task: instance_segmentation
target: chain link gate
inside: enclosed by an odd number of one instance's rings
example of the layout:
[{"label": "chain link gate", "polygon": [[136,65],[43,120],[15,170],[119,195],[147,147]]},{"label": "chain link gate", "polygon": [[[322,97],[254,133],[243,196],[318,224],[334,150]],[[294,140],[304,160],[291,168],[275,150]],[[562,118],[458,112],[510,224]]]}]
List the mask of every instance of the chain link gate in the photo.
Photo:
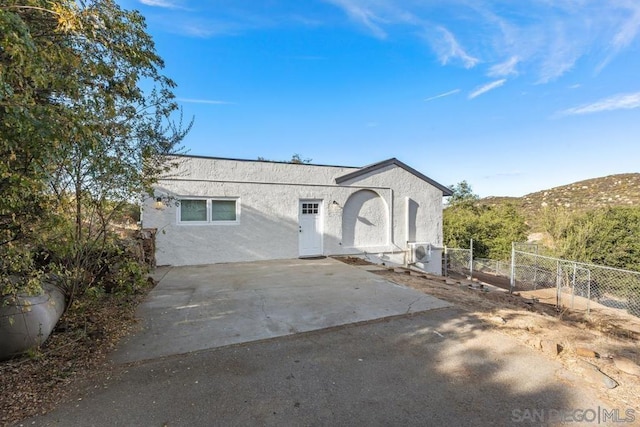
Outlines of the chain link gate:
[{"label": "chain link gate", "polygon": [[635,316],[640,317],[640,272],[626,270],[592,264],[571,261],[539,255],[537,245],[514,243],[512,251],[511,278],[510,291],[520,291],[535,290],[545,288],[556,288],[557,307],[567,306],[573,308],[579,300],[586,303],[587,314],[595,304],[612,309],[623,310]]}]

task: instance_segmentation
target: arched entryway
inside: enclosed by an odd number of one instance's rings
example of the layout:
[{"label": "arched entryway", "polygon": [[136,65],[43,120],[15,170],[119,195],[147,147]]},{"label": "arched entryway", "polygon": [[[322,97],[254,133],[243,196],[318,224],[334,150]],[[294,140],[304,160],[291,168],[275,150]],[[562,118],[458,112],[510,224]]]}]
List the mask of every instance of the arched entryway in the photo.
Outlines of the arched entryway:
[{"label": "arched entryway", "polygon": [[342,216],[342,243],[344,247],[351,247],[360,248],[367,247],[384,246],[388,244],[388,211],[386,203],[379,194],[371,190],[358,190],[349,197],[344,206]]}]

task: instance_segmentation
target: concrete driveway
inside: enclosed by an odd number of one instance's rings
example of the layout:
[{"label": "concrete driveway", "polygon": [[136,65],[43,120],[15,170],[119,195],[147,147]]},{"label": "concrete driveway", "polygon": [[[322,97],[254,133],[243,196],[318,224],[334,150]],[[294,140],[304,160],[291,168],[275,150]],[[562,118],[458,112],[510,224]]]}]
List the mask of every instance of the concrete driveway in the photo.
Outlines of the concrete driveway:
[{"label": "concrete driveway", "polygon": [[[49,414],[24,421],[21,425],[50,426],[281,426],[285,425],[316,426],[330,425],[379,426],[469,426],[590,425],[610,425],[584,421],[584,415],[625,414],[626,407],[602,401],[584,381],[564,369],[562,365],[521,344],[467,312],[453,307],[431,310],[448,304],[410,289],[394,285],[366,271],[331,259],[285,261],[164,269],[162,279],[138,314],[144,318],[143,329],[118,348],[114,361],[141,361],[133,364],[116,364],[106,376],[92,378],[65,403]],[[384,316],[388,320],[366,322]]]},{"label": "concrete driveway", "polygon": [[564,425],[581,426],[613,425],[609,422],[580,422],[586,413],[591,420],[616,410],[625,417],[627,406],[604,403],[581,380],[541,354],[492,329],[471,315],[455,308],[445,308],[380,321],[304,333],[168,357],[115,367],[106,378],[95,378],[54,412],[22,422],[26,426],[231,426],[556,426]]},{"label": "concrete driveway", "polygon": [[155,275],[159,283],[136,313],[142,320],[142,330],[129,337],[112,356],[115,363],[125,363],[299,333],[450,306],[450,304],[415,290],[394,284],[358,267],[351,266],[330,258],[310,260],[298,259],[185,267],[159,268]]}]

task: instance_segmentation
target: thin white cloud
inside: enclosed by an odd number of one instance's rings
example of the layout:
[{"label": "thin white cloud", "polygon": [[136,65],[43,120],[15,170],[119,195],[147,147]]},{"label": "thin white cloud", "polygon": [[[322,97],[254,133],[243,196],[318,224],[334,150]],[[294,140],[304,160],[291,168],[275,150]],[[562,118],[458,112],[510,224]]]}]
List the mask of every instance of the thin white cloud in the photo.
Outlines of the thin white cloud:
[{"label": "thin white cloud", "polygon": [[302,15],[294,14],[290,16],[289,15],[289,19],[294,22],[301,24],[306,27],[315,28],[319,27],[323,25],[323,21],[319,19],[315,19],[311,17],[309,17]]},{"label": "thin white cloud", "polygon": [[505,61],[501,63],[495,65],[491,67],[488,73],[489,77],[501,77],[518,74],[517,66],[520,61],[519,56],[513,56]]},{"label": "thin white cloud", "polygon": [[186,23],[177,28],[178,33],[193,37],[202,38],[207,38],[216,35],[223,34],[227,34],[227,33],[218,29],[213,29],[207,26],[203,26],[195,23]]},{"label": "thin white cloud", "polygon": [[147,6],[164,8],[171,9],[179,9],[183,8],[179,5],[172,2],[168,0],[139,0],[141,4],[143,4]]},{"label": "thin white cloud", "polygon": [[630,45],[637,37],[640,30],[640,5],[633,3],[627,4],[631,10],[629,14],[629,18],[621,25],[613,37],[610,44],[610,52],[606,58],[600,63],[596,69],[596,72],[599,72],[609,64],[613,58]]},{"label": "thin white cloud", "polygon": [[456,94],[460,92],[460,89],[456,89],[443,93],[424,99],[424,101],[430,101],[441,98]]},{"label": "thin white cloud", "polygon": [[[491,68],[487,75],[498,78],[514,75],[533,76],[538,83],[548,83],[568,74],[580,63],[601,63],[594,71],[599,71],[617,55],[634,46],[640,37],[640,3],[636,0],[614,0],[603,2],[596,0],[533,0],[522,2],[512,2],[506,6],[500,2],[489,0],[484,1],[451,0],[451,8],[463,9],[456,16],[463,16],[464,22],[451,13],[454,24],[448,24],[455,29],[459,41],[475,52],[482,52],[482,62],[495,62],[499,57],[503,62],[505,57],[510,59]],[[517,64],[510,63],[514,57],[518,58]],[[455,24],[463,24],[462,30]],[[587,62],[578,62],[587,57]],[[515,65],[511,69],[507,65]]]},{"label": "thin white cloud", "polygon": [[[157,25],[162,26],[166,31],[183,36],[201,38],[208,38],[226,36],[238,36],[252,31],[270,29],[274,29],[281,24],[279,17],[250,11],[232,10],[222,7],[215,10],[208,9],[204,2],[198,3],[199,10],[195,11],[187,8],[178,6],[178,0],[171,0],[182,13],[165,12],[165,17],[159,14],[154,16]],[[144,0],[155,2],[168,0]],[[297,25],[301,24],[296,20]]]},{"label": "thin white cloud", "polygon": [[460,60],[465,68],[472,68],[478,64],[479,60],[466,52],[466,51],[460,44],[454,35],[447,28],[440,26],[436,28],[438,35],[435,37],[431,37],[433,46],[439,57],[440,62],[444,65],[448,64],[452,60]]},{"label": "thin white cloud", "polygon": [[501,87],[508,80],[504,79],[500,79],[486,84],[481,86],[477,88],[469,94],[468,98],[473,99],[479,96],[497,88]]},{"label": "thin white cloud", "polygon": [[542,56],[539,67],[539,76],[538,83],[547,83],[556,80],[571,70],[579,59],[584,55],[586,49],[588,49],[588,40],[577,37],[573,33],[577,31],[566,23],[561,21],[555,22],[549,29],[549,33],[544,35],[543,40],[547,43],[547,47],[541,51]]},{"label": "thin white cloud", "polygon": [[640,92],[633,93],[616,95],[588,104],[567,109],[557,114],[560,116],[589,114],[608,111],[627,109],[633,109],[640,108]]},{"label": "thin white cloud", "polygon": [[320,0],[336,8],[337,13],[325,13],[327,8],[310,8],[303,2],[269,2],[268,6],[254,6],[252,2],[232,0],[190,2],[197,5],[199,11],[191,10],[186,14],[175,14],[172,9],[185,10],[186,0],[137,0],[139,3],[165,10],[165,15],[156,17],[169,32],[198,37],[234,36],[257,30],[276,29],[281,26],[294,26],[306,28],[333,27],[340,25],[346,16],[350,23],[377,38],[395,40],[412,34],[426,42],[435,53],[437,60],[444,66],[460,66],[470,69],[481,63],[489,64],[486,74],[495,79],[511,77],[527,78],[539,83],[548,83],[567,75],[576,67],[591,67],[592,71],[599,72],[617,56],[630,51],[640,40],[640,0],[532,0],[505,2],[498,0],[449,0],[445,2],[412,0]]},{"label": "thin white cloud", "polygon": [[379,38],[386,38],[387,34],[379,24],[384,23],[385,20],[376,15],[371,9],[362,5],[358,1],[348,0],[325,0],[328,2],[343,9],[348,16],[353,20],[367,27],[373,35]]},{"label": "thin white cloud", "polygon": [[187,18],[182,20],[176,19],[170,25],[170,31],[177,34],[204,39],[219,36],[236,36],[250,29],[247,24],[230,21],[226,22],[222,21],[209,21],[198,18],[193,19]]},{"label": "thin white cloud", "polygon": [[216,105],[230,105],[234,104],[234,103],[226,101],[218,100],[200,99],[184,98],[176,98],[177,101],[185,103],[205,104]]},{"label": "thin white cloud", "polygon": [[627,21],[623,24],[619,30],[615,35],[612,41],[612,46],[617,50],[622,49],[630,45],[632,41],[636,38],[640,29],[640,8],[636,8],[636,9]]}]

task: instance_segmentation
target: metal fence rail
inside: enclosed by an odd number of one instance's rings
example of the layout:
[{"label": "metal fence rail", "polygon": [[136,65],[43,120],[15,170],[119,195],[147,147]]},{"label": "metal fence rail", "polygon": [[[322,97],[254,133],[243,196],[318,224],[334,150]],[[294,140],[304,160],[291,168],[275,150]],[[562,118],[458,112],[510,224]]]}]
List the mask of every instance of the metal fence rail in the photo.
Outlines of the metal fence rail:
[{"label": "metal fence rail", "polygon": [[533,290],[547,288],[555,288],[558,308],[564,306],[574,308],[579,305],[585,307],[587,312],[597,305],[626,311],[631,314],[640,317],[640,272],[631,271],[591,264],[571,261],[539,255],[535,246],[528,244],[520,244],[514,243],[512,252],[511,275],[511,290]]}]

